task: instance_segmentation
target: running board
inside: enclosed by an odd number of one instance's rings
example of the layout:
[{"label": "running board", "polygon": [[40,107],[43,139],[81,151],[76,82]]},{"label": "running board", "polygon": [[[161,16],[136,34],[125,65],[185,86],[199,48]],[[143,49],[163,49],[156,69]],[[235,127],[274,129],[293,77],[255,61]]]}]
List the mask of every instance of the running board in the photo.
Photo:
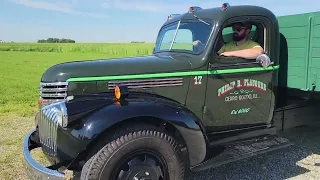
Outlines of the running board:
[{"label": "running board", "polygon": [[191,167],[191,171],[199,171],[215,167],[235,161],[251,157],[260,154],[287,147],[293,144],[287,139],[274,135],[273,136],[269,136],[258,139],[258,138],[248,140],[234,143],[232,144],[226,145],[224,150],[219,154],[208,160],[202,163],[195,166]]}]

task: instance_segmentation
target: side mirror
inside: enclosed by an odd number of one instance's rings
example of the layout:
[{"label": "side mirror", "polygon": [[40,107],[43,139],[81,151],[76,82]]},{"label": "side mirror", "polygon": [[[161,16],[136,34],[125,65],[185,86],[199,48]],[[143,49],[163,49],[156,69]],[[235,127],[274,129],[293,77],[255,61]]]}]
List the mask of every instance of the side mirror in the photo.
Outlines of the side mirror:
[{"label": "side mirror", "polygon": [[273,61],[272,63],[270,59],[266,54],[262,54],[260,55],[256,58],[256,62],[260,63],[264,68],[266,68],[271,65],[275,63]]}]

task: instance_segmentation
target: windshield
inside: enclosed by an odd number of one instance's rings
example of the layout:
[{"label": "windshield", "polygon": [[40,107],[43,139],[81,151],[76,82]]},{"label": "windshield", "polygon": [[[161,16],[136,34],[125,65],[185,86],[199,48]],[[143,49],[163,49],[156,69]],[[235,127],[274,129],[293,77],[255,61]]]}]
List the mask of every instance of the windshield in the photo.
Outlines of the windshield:
[{"label": "windshield", "polygon": [[[178,22],[165,27],[160,31],[157,39],[154,52],[169,51],[184,51],[196,53],[201,53],[204,49],[208,40],[213,27],[212,24],[206,23],[199,21],[194,22]],[[194,46],[192,42],[198,42]]]}]

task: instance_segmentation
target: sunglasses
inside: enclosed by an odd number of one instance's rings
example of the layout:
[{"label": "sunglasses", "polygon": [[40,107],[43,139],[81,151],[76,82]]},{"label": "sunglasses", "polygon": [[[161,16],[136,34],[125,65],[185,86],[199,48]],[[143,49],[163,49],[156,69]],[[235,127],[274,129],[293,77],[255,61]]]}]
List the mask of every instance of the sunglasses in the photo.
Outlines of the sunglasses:
[{"label": "sunglasses", "polygon": [[232,27],[233,32],[234,31],[238,31],[238,32],[244,29],[247,29],[244,27]]}]

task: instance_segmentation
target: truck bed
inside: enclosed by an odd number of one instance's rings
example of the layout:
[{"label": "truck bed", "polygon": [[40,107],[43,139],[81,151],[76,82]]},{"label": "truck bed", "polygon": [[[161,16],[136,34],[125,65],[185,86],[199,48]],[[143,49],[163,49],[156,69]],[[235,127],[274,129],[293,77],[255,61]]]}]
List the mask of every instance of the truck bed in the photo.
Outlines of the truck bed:
[{"label": "truck bed", "polygon": [[313,12],[315,13],[297,14],[298,15],[280,16],[278,17],[280,30],[281,49],[280,60],[280,66],[279,82],[282,87],[286,87],[306,91],[312,91],[312,85],[315,84],[315,91],[320,92],[320,12]]}]

